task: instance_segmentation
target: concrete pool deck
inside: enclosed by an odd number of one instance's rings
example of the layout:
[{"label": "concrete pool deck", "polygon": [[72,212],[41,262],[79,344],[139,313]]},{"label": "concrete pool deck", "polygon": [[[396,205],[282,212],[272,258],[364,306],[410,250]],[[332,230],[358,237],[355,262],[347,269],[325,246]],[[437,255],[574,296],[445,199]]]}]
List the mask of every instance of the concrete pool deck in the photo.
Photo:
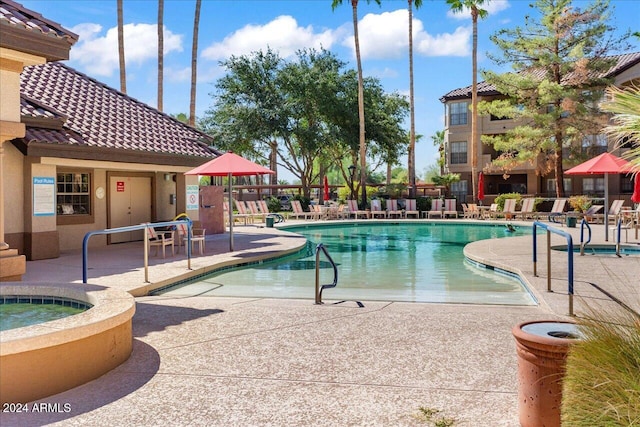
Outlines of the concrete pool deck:
[{"label": "concrete pool deck", "polygon": [[[552,251],[552,293],[546,292],[546,236],[539,237],[538,277],[533,277],[530,236],[474,242],[467,247],[467,255],[482,262],[519,271],[540,302],[538,307],[372,302],[332,304],[330,290],[325,293],[326,305],[314,306],[312,288],[307,300],[194,297],[182,298],[138,297],[134,323],[134,352],[128,361],[99,379],[41,401],[71,410],[42,413],[0,414],[0,425],[163,425],[285,425],[289,426],[326,425],[426,425],[416,417],[420,407],[440,410],[443,417],[456,419],[456,426],[518,426],[515,344],[510,330],[521,321],[566,317],[567,311],[566,253]],[[593,282],[634,308],[640,309],[640,257],[575,256],[575,292],[591,304],[608,304],[604,295],[585,282]],[[192,269],[218,262],[273,255],[278,250],[295,250],[301,239],[278,230],[248,226],[236,228],[236,253],[228,254],[228,235],[208,236],[206,254],[193,257]],[[145,288],[141,244],[131,243],[89,250],[89,282],[130,290]],[[81,282],[81,253],[64,253],[59,259],[28,262],[24,281],[58,281]],[[185,275],[186,259],[183,253],[173,258],[151,257],[150,281],[157,283]],[[603,242],[604,226],[594,226],[593,244]],[[586,309],[582,298],[575,299],[578,314]],[[552,235],[552,245],[565,244],[564,239]],[[579,230],[562,227],[578,240]],[[630,245],[638,244],[630,232]]]}]

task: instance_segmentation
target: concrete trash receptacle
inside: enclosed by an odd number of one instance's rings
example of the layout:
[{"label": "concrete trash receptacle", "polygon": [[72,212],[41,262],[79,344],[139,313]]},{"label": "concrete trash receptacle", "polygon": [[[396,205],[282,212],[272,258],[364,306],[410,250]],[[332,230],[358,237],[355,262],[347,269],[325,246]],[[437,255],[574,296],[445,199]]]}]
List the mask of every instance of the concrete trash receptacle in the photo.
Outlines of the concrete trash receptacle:
[{"label": "concrete trash receptacle", "polygon": [[276,219],[272,216],[267,216],[265,219],[266,223],[266,227],[273,228],[274,226],[274,219]]},{"label": "concrete trash receptacle", "polygon": [[511,330],[515,339],[518,359],[518,393],[519,419],[522,427],[561,426],[562,381],[564,376],[567,353],[571,344],[579,338],[578,329],[574,323],[566,321],[532,321],[520,323]]}]

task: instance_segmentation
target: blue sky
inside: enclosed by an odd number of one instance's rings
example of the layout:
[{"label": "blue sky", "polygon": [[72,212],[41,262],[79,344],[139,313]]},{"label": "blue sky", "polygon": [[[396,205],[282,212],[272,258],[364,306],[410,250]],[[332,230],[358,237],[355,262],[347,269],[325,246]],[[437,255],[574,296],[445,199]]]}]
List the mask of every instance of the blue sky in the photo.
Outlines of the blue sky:
[{"label": "blue sky", "polygon": [[[211,105],[215,81],[223,72],[217,63],[232,54],[241,55],[270,47],[286,58],[305,47],[325,47],[355,68],[351,6],[348,0],[333,11],[330,0],[203,0],[200,21],[197,101],[197,115],[201,117]],[[416,170],[419,175],[436,160],[437,152],[429,137],[444,127],[444,108],[439,98],[450,90],[471,84],[471,21],[468,13],[453,16],[444,0],[424,0],[422,8],[414,11],[414,61],[416,133],[424,136],[416,147]],[[119,89],[116,22],[116,0],[22,0],[22,4],[80,35],[80,40],[72,49],[69,65],[114,88]],[[388,92],[396,91],[408,95],[408,53],[407,0],[383,0],[381,6],[361,0],[359,4],[359,26],[364,75],[378,77]],[[155,107],[157,102],[157,0],[124,0],[125,41],[128,95]],[[195,0],[165,0],[164,112],[171,113],[188,113],[192,30]],[[529,0],[491,0],[486,8],[489,16],[479,22],[479,69],[498,69],[486,56],[487,51],[496,51],[488,37],[500,29],[524,25],[524,15],[532,13]],[[637,30],[640,16],[640,0],[612,0],[612,23],[621,33],[629,29]],[[632,41],[632,51],[640,50],[638,39]],[[574,6],[583,7],[589,2],[576,0]],[[282,178],[292,180],[290,176],[280,170]]]}]

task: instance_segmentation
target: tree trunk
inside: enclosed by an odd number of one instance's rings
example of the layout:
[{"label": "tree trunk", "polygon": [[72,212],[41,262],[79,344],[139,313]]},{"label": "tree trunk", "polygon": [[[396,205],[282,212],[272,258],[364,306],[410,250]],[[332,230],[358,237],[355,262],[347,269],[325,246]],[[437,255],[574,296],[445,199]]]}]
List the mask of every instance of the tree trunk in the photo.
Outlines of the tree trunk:
[{"label": "tree trunk", "polygon": [[158,43],[158,66],[157,109],[162,112],[163,110],[163,60],[164,38],[163,30],[164,28],[163,22],[164,6],[164,0],[158,0],[158,21],[157,25]]},{"label": "tree trunk", "polygon": [[201,4],[201,0],[196,0],[194,19],[191,64],[191,79],[190,102],[190,106],[189,125],[195,128],[196,110],[196,94],[197,72],[198,37],[200,16]]},{"label": "tree trunk", "polygon": [[477,174],[478,156],[477,152],[478,146],[478,134],[477,127],[478,127],[477,96],[477,30],[478,10],[476,6],[472,4],[471,9],[473,28],[472,73],[472,104],[471,135],[471,147],[470,154],[471,158],[472,192],[472,202],[476,204],[477,198]]},{"label": "tree trunk", "polygon": [[415,198],[416,184],[415,161],[415,120],[414,97],[414,86],[413,63],[413,48],[412,25],[412,10],[413,0],[408,0],[409,30],[409,83],[410,119],[410,143],[408,149],[408,169],[409,191],[409,198]]},{"label": "tree trunk", "polygon": [[125,57],[124,44],[123,11],[123,0],[117,0],[117,17],[118,39],[119,66],[120,68],[120,91],[125,94],[127,93],[126,84],[126,76]]},{"label": "tree trunk", "polygon": [[362,66],[359,43],[358,26],[358,17],[357,12],[358,0],[351,0],[352,7],[355,47],[357,64],[358,80],[358,102],[359,124],[359,146],[360,168],[360,181],[359,186],[362,186],[361,208],[363,209],[367,206],[366,183],[366,151],[365,128],[364,95]]}]

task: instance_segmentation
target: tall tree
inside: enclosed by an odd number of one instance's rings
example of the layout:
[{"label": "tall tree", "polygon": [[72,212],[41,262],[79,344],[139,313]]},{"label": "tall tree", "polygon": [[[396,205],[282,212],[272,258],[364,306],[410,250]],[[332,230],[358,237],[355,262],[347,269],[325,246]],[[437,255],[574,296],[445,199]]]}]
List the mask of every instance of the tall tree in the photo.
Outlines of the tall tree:
[{"label": "tall tree", "polygon": [[632,148],[624,155],[631,161],[634,166],[635,179],[640,179],[640,87],[636,86],[632,86],[621,88],[611,86],[606,91],[609,100],[601,105],[602,109],[607,112],[614,114],[611,124],[605,128],[605,132],[610,135],[616,140],[618,145]]},{"label": "tall tree", "polygon": [[123,0],[117,0],[117,21],[118,43],[119,62],[120,72],[120,91],[126,94],[126,72],[125,61],[124,38],[123,9]]},{"label": "tall tree", "polygon": [[478,72],[477,67],[477,40],[478,36],[477,29],[477,25],[478,17],[483,18],[487,16],[487,11],[479,7],[490,0],[447,0],[447,2],[455,13],[459,13],[465,10],[469,10],[471,14],[473,31],[472,42],[472,109],[470,154],[471,160],[472,192],[474,204],[477,199],[477,167],[478,163],[477,158],[478,158],[477,151],[479,143],[478,124],[478,112],[477,79]]},{"label": "tall tree", "polygon": [[596,0],[581,9],[573,6],[571,0],[538,0],[533,6],[540,16],[526,16],[524,27],[500,30],[490,38],[501,51],[501,56],[489,55],[498,65],[511,64],[514,72],[501,74],[490,72],[483,73],[487,82],[494,85],[505,98],[480,103],[478,111],[498,117],[516,119],[519,125],[502,135],[482,136],[483,142],[490,144],[501,154],[492,164],[507,172],[515,166],[527,163],[537,164],[542,175],[554,170],[557,197],[564,196],[563,169],[563,148],[570,149],[589,136],[599,134],[602,121],[606,119],[596,104],[611,80],[607,74],[615,59],[610,56],[610,52],[624,49],[628,33],[618,38],[614,34],[614,29],[608,22],[610,17],[609,2],[605,0]]},{"label": "tall tree", "polygon": [[[359,146],[360,168],[360,180],[362,187],[362,193],[361,204],[363,207],[367,204],[366,189],[366,147],[365,124],[364,99],[364,83],[360,50],[358,27],[358,0],[351,0],[353,25],[354,29],[354,37],[358,79],[358,102],[359,124]],[[334,10],[344,2],[341,0],[332,0],[332,9]],[[377,4],[381,4],[381,0],[374,0]],[[367,0],[367,4],[371,1]]]},{"label": "tall tree", "polygon": [[416,190],[415,152],[415,145],[416,141],[415,130],[415,118],[414,95],[414,83],[413,60],[413,7],[415,3],[416,9],[422,6],[422,0],[408,0],[409,35],[409,93],[410,115],[410,126],[408,154],[408,170],[409,192],[410,198],[415,198]]},{"label": "tall tree", "polygon": [[158,0],[158,20],[157,24],[158,46],[158,71],[157,86],[157,108],[159,111],[163,111],[163,65],[164,43],[164,26],[163,22],[164,8],[164,0]]},{"label": "tall tree", "polygon": [[193,31],[192,51],[191,64],[191,77],[190,100],[190,106],[189,125],[195,128],[196,112],[196,94],[197,72],[198,37],[200,16],[201,4],[201,0],[196,0]]}]

